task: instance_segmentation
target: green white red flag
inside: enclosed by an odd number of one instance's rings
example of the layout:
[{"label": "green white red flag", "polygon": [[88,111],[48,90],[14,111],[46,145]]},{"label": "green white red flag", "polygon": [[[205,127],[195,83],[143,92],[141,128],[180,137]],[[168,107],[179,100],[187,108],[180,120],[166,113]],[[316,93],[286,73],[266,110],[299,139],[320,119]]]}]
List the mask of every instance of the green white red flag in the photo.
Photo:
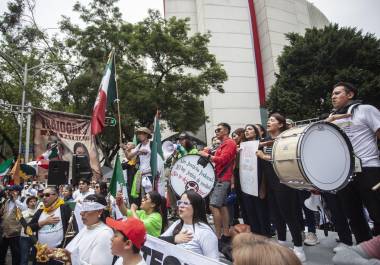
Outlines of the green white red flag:
[{"label": "green white red flag", "polygon": [[116,89],[115,68],[114,51],[112,51],[109,56],[107,64],[105,68],[102,80],[99,88],[97,97],[94,105],[92,117],[91,122],[91,134],[96,135],[100,133],[103,129],[105,125],[105,119],[106,111],[107,107],[112,105],[116,98]]}]

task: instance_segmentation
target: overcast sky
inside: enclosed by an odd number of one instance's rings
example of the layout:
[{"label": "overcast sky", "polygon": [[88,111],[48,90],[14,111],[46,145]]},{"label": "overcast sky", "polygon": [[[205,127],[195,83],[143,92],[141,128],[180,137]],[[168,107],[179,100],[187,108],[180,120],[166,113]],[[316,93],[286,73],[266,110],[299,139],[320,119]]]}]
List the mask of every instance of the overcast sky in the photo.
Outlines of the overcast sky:
[{"label": "overcast sky", "polygon": [[[354,26],[366,32],[375,33],[380,39],[380,0],[309,0],[324,13],[331,22],[336,22],[343,26]],[[79,22],[76,14],[72,12],[72,7],[76,0],[37,0],[36,12],[37,22],[42,28],[57,28],[57,21],[59,21],[61,15],[71,16],[74,22]],[[147,14],[148,8],[158,9],[163,13],[163,0],[120,0],[118,4],[125,20],[131,22],[136,22],[142,20]],[[7,0],[0,0],[0,15],[5,11]],[[83,3],[87,3],[91,0],[79,0]],[[48,31],[54,31],[54,29]]]}]

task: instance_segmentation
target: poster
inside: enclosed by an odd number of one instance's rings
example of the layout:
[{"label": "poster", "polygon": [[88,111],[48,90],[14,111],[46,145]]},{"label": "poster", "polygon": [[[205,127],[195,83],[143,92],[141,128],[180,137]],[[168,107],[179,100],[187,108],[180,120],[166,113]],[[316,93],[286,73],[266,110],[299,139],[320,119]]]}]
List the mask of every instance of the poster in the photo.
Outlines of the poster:
[{"label": "poster", "polygon": [[[91,118],[75,114],[42,110],[36,109],[34,112],[34,122],[35,127],[34,132],[34,147],[35,157],[38,157],[46,151],[52,143],[57,142],[58,144],[59,156],[58,158],[70,162],[70,177],[72,171],[71,169],[72,157],[74,153],[88,155],[94,178],[99,179],[101,175],[97,149],[95,143],[95,139],[93,135],[91,135]],[[48,170],[39,169],[38,173],[39,179],[46,179],[47,177]]]},{"label": "poster", "polygon": [[147,239],[142,249],[142,255],[148,265],[220,265],[225,264],[218,261],[198,254],[187,250],[179,246],[172,244],[151,236],[147,235]]},{"label": "poster", "polygon": [[239,170],[241,187],[243,192],[251,195],[258,196],[258,182],[257,161],[256,152],[258,149],[259,141],[249,141],[240,143],[240,159]]}]

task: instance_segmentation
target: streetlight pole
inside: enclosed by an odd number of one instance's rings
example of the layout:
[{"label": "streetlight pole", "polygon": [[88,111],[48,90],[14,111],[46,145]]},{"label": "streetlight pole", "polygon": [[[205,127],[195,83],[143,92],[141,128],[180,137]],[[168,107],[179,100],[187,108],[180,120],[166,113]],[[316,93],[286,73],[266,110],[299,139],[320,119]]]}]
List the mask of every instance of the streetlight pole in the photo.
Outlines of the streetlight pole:
[{"label": "streetlight pole", "polygon": [[[19,147],[18,154],[20,155],[22,151],[22,142],[23,128],[24,110],[25,98],[27,82],[28,72],[28,67],[26,62],[24,66],[23,81],[22,99],[21,104],[21,113],[19,133]],[[28,155],[30,154],[26,154],[26,151],[25,154],[25,163],[28,162]]]}]

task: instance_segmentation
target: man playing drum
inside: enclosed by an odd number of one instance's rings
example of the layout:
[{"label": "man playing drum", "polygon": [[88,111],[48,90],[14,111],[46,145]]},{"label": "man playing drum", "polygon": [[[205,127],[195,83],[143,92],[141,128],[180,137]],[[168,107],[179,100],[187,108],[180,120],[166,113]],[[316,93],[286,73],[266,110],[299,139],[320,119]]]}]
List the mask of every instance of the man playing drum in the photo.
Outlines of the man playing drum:
[{"label": "man playing drum", "polygon": [[325,120],[334,123],[343,129],[351,141],[355,155],[361,160],[361,170],[359,169],[351,182],[345,188],[338,192],[338,195],[342,201],[344,210],[349,220],[350,225],[358,243],[369,240],[373,237],[363,211],[363,205],[367,208],[370,217],[374,222],[374,235],[380,235],[380,191],[373,188],[380,182],[380,168],[379,151],[377,145],[377,139],[380,139],[380,111],[373,106],[361,104],[356,100],[357,90],[352,84],[344,82],[340,82],[334,86],[332,94],[332,103],[334,108],[332,114]]},{"label": "man playing drum", "polygon": [[210,207],[213,215],[216,233],[216,234],[221,240],[220,248],[224,242],[229,241],[229,216],[228,209],[226,206],[226,199],[230,190],[233,186],[232,180],[234,163],[237,150],[236,142],[229,137],[231,129],[230,125],[226,123],[218,123],[216,131],[215,129],[216,136],[221,142],[221,144],[213,156],[204,151],[200,151],[199,155],[206,157],[215,164],[215,171],[217,182],[210,197]]}]

